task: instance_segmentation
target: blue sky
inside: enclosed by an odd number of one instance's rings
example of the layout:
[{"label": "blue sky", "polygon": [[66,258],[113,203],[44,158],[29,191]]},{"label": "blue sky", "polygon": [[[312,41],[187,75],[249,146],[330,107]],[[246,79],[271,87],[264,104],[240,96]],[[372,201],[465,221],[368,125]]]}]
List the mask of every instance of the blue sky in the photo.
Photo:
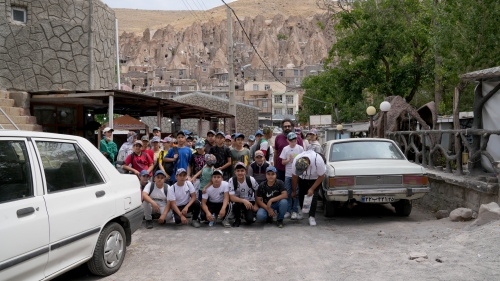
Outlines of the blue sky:
[{"label": "blue sky", "polygon": [[[195,10],[201,10],[210,9],[218,6],[223,5],[222,0],[144,0],[140,1],[136,0],[100,0],[105,3],[112,8],[129,8],[133,9],[154,10],[186,10],[190,9]],[[226,4],[237,0],[225,0]]]}]

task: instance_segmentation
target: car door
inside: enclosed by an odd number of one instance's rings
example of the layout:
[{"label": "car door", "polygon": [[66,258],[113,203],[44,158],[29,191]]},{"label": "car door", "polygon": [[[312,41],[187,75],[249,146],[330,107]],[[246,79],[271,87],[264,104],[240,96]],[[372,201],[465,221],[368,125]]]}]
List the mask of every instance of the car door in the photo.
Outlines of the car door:
[{"label": "car door", "polygon": [[0,137],[0,280],[39,280],[44,278],[44,269],[48,259],[49,245],[49,225],[48,216],[43,196],[43,187],[33,147],[27,139],[21,138],[12,138]]},{"label": "car door", "polygon": [[36,146],[42,163],[44,180],[46,190],[45,199],[50,220],[50,252],[45,274],[49,277],[60,270],[64,268],[85,260],[91,256],[99,234],[104,223],[108,221],[114,214],[115,208],[110,186],[96,167],[89,156],[81,148],[76,141],[35,139]]}]

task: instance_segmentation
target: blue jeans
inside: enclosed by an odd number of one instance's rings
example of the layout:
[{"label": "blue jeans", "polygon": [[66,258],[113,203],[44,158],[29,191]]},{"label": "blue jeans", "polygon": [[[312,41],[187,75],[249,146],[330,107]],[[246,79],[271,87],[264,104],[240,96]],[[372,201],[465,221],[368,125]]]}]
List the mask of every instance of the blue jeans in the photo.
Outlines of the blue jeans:
[{"label": "blue jeans", "polygon": [[292,177],[285,177],[285,186],[287,190],[288,196],[287,200],[288,204],[288,208],[287,212],[291,213],[294,212],[298,212],[299,200],[299,194],[297,186],[296,189],[296,197],[294,198],[292,198]]},{"label": "blue jeans", "polygon": [[[277,219],[279,220],[283,220],[288,207],[288,203],[286,199],[282,199],[281,201],[275,202],[271,204],[271,208],[277,213]],[[268,213],[265,209],[261,208],[259,208],[257,212],[256,217],[257,221],[266,221],[268,217]]]},{"label": "blue jeans", "polygon": [[[279,179],[284,182],[285,180],[285,171],[283,170],[284,171],[280,170],[277,170],[277,179]],[[281,159],[277,160],[280,161],[281,161]]]}]

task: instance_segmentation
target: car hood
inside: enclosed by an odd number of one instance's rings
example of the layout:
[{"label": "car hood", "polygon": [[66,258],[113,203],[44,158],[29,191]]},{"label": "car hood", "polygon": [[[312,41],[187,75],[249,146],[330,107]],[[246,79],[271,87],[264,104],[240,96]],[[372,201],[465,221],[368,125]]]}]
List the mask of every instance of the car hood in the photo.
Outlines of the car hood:
[{"label": "car hood", "polygon": [[368,175],[411,174],[420,174],[425,173],[425,169],[419,165],[411,163],[406,160],[394,160],[375,159],[371,160],[355,160],[349,161],[329,162],[329,166],[333,171],[333,175],[337,176],[362,175]]}]

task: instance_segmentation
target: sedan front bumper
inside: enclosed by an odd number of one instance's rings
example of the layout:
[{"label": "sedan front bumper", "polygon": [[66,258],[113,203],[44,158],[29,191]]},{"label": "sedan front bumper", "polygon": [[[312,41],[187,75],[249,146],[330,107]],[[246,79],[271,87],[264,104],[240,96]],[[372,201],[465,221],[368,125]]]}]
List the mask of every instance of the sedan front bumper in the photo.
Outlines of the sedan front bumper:
[{"label": "sedan front bumper", "polygon": [[430,187],[416,187],[412,188],[408,187],[409,188],[396,188],[362,189],[345,189],[339,190],[329,189],[325,190],[326,199],[329,201],[347,201],[353,199],[360,201],[362,197],[369,196],[394,196],[394,198],[398,200],[402,199],[411,200],[422,198],[425,194],[430,192]]}]

